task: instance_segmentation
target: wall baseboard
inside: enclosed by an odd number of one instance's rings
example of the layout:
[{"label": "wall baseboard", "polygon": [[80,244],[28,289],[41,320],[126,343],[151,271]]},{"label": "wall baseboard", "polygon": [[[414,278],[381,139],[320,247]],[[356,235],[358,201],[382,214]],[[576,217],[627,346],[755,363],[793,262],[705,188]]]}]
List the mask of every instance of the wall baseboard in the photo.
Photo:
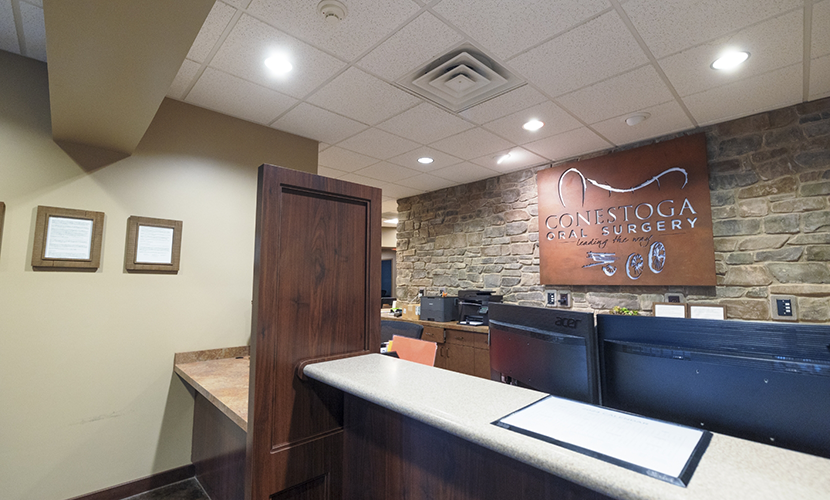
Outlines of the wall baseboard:
[{"label": "wall baseboard", "polygon": [[184,466],[158,473],[142,478],[69,499],[70,500],[119,500],[187,479],[191,478],[195,476],[195,468],[193,464]]}]

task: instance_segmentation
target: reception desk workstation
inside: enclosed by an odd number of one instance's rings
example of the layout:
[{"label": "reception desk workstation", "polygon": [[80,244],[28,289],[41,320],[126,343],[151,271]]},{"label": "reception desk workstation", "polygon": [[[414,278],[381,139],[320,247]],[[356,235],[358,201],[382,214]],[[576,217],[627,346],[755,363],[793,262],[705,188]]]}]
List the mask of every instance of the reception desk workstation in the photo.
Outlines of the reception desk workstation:
[{"label": "reception desk workstation", "polygon": [[[826,499],[830,490],[830,459],[713,432],[702,455],[695,455],[696,470],[685,488],[551,442],[495,425],[496,421],[546,397],[545,393],[476,376],[474,351],[472,374],[418,364],[380,354],[380,190],[263,164],[259,169],[251,346],[176,355],[175,370],[195,391],[192,458],[197,476],[212,500],[326,500],[453,499],[457,500],[618,499]],[[497,346],[485,339],[494,333],[492,314],[488,334],[459,330],[450,325],[440,330],[451,360],[457,345],[480,351]],[[629,355],[653,352],[622,339],[609,339],[619,344],[618,373],[625,373]],[[490,357],[503,373],[512,369],[501,364],[506,358],[520,361],[515,376],[530,372],[525,367],[546,368],[514,356],[498,358],[491,350]],[[545,351],[525,343],[515,351],[531,357]],[[515,327],[501,325],[509,341]],[[587,353],[581,366],[596,366]],[[539,341],[541,333],[531,330],[529,338]],[[549,345],[572,345],[564,338]],[[629,402],[620,386],[619,400]],[[589,403],[598,394],[591,388]]]},{"label": "reception desk workstation", "polygon": [[[741,498],[764,499],[825,499],[830,491],[830,460],[715,433],[687,488],[679,487],[538,439],[497,427],[491,422],[544,397],[544,393],[375,354],[310,364],[303,369],[305,376],[345,393],[343,422],[344,436],[344,499],[428,498],[513,499],[526,498],[574,498],[662,499],[714,499]],[[175,371],[197,390],[192,458],[199,478],[213,500],[243,498],[249,361],[246,348],[178,354]]]}]

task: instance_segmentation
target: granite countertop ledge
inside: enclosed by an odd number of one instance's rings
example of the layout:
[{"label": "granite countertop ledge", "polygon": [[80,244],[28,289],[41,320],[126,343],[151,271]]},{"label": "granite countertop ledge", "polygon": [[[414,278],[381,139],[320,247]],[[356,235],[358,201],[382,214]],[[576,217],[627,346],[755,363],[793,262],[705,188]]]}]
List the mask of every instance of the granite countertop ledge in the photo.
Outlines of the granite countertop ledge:
[{"label": "granite countertop ledge", "polygon": [[247,432],[248,403],[250,368],[250,350],[248,346],[178,353],[174,357],[174,371],[203,396],[211,402],[245,432]]},{"label": "granite countertop ledge", "polygon": [[830,460],[715,433],[687,488],[683,488],[526,436],[492,425],[495,420],[544,397],[543,393],[413,363],[377,354],[371,354],[309,365],[303,371],[309,377],[522,462],[618,499],[633,500],[717,500],[735,498],[751,498],[755,500],[789,498],[826,500],[830,494]]}]

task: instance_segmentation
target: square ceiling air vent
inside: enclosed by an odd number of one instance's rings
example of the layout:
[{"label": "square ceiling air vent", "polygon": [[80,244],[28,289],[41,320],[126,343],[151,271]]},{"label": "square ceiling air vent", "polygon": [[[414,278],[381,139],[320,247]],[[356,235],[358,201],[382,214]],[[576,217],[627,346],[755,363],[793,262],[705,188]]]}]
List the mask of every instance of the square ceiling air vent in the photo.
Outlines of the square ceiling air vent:
[{"label": "square ceiling air vent", "polygon": [[498,64],[470,44],[463,44],[448,53],[409,73],[395,82],[396,85],[424,99],[428,100],[457,113],[496,96],[524,85],[523,81]]}]

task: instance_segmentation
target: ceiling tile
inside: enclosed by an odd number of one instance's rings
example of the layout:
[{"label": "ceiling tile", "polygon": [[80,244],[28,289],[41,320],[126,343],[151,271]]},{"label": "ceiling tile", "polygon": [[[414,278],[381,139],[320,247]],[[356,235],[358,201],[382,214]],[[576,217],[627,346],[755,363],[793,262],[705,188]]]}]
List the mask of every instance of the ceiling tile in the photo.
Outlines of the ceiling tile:
[{"label": "ceiling tile", "polygon": [[26,52],[25,56],[45,62],[47,59],[45,23],[43,9],[44,8],[24,2],[19,2],[22,28],[25,39]]},{"label": "ceiling tile", "polygon": [[426,192],[431,192],[450,187],[457,184],[457,182],[441,178],[429,173],[425,173],[406,179],[405,183],[408,187]]},{"label": "ceiling tile", "polygon": [[[244,79],[255,82],[294,97],[301,98],[333,76],[345,66],[343,62],[268,25],[248,15],[242,15],[210,63],[211,66]],[[265,59],[275,54],[284,54],[293,63],[293,70],[285,76],[279,77],[270,74],[264,63]]]},{"label": "ceiling tile", "polygon": [[185,59],[168,91],[167,96],[171,97],[178,100],[182,100],[185,92],[189,87],[202,65],[188,59]]},{"label": "ceiling tile", "polygon": [[802,0],[660,0],[631,0],[622,6],[654,56],[659,58],[719,37],[802,5]]},{"label": "ceiling tile", "polygon": [[791,66],[729,84],[683,98],[684,103],[700,125],[706,125],[729,120],[797,103],[802,100],[802,64],[796,64]]},{"label": "ceiling tile", "polygon": [[[764,22],[715,41],[703,44],[660,60],[659,64],[680,96],[686,96],[802,61],[803,55],[802,33],[803,29],[803,12],[799,10]],[[744,64],[732,71],[720,71],[710,68],[711,63],[726,50],[732,48],[750,52],[751,56]]]},{"label": "ceiling tile", "polygon": [[612,11],[510,60],[510,65],[550,96],[555,97],[631,69],[649,61],[616,12]]},{"label": "ceiling tile", "polygon": [[507,2],[500,0],[444,0],[433,9],[437,12],[479,42],[496,56],[506,58],[535,45],[554,35],[580,23],[606,9],[611,8],[606,0],[560,0],[555,2],[548,0],[530,0]]},{"label": "ceiling tile", "polygon": [[339,170],[322,165],[318,165],[317,175],[320,175],[326,177],[332,178],[339,179],[349,174],[349,172]]},{"label": "ceiling tile", "polygon": [[427,11],[419,16],[357,62],[357,66],[388,80],[393,81],[420,66],[442,55],[452,47],[461,43],[464,39],[459,33]]},{"label": "ceiling tile", "polygon": [[[548,101],[485,124],[485,128],[517,144],[523,144],[580,127],[582,124],[554,103]],[[535,131],[524,130],[523,125],[532,119],[541,120],[545,125],[540,129]]]},{"label": "ceiling tile", "polygon": [[380,161],[374,158],[350,151],[337,146],[331,146],[318,154],[318,163],[325,166],[348,172],[353,172]]},{"label": "ceiling tile", "polygon": [[474,127],[474,125],[451,114],[429,103],[422,103],[377,125],[381,129],[423,144],[428,144]]},{"label": "ceiling tile", "polygon": [[211,68],[207,68],[186,98],[186,102],[259,124],[266,124],[270,122],[298,101],[292,98],[271,90]]},{"label": "ceiling tile", "polygon": [[558,101],[562,106],[570,110],[580,118],[589,124],[613,117],[672,100],[673,96],[655,70],[650,64],[633,71],[609,79],[594,85],[560,97]]},{"label": "ceiling tile", "polygon": [[693,124],[676,101],[672,100],[666,103],[636,111],[650,113],[650,117],[644,121],[634,126],[630,126],[625,123],[625,118],[629,113],[591,125],[592,128],[617,145],[636,142],[694,128]]},{"label": "ceiling tile", "polygon": [[479,180],[497,176],[499,173],[484,167],[468,162],[458,164],[432,172],[431,174],[460,184],[472,182]]},{"label": "ceiling tile", "polygon": [[[424,146],[395,157],[389,159],[389,161],[403,166],[424,172],[428,172],[462,162],[461,159],[434,149]],[[434,162],[427,164],[420,164],[417,160],[423,157],[433,158]]]},{"label": "ceiling tile", "polygon": [[390,183],[382,188],[383,194],[387,196],[393,197],[397,199],[409,197],[424,193],[425,191],[417,189],[411,186],[402,186],[394,183]]},{"label": "ceiling tile", "polygon": [[825,0],[813,5],[812,14],[812,27],[811,58],[815,58],[830,54],[830,0]]},{"label": "ceiling tile", "polygon": [[329,143],[336,143],[367,128],[366,125],[306,103],[303,103],[291,110],[270,126],[274,128],[312,139]]},{"label": "ceiling tile", "polygon": [[436,142],[429,145],[433,148],[454,156],[467,160],[511,148],[513,144],[497,136],[490,132],[480,128],[475,128]]},{"label": "ceiling tile", "polygon": [[278,2],[271,0],[253,0],[247,11],[280,29],[312,43],[317,47],[347,60],[353,60],[388,35],[419,10],[419,6],[410,0],[350,0],[346,1],[347,13],[343,20],[333,25],[325,21],[324,17],[317,11],[318,1],[300,0],[282,0]]},{"label": "ceiling tile", "polygon": [[811,60],[809,98],[811,100],[830,96],[830,55]]},{"label": "ceiling tile", "polygon": [[492,155],[488,155],[472,160],[475,163],[495,171],[505,173],[514,171],[546,163],[548,160],[529,151],[523,148],[516,147],[509,151],[510,157],[499,162],[500,158]]},{"label": "ceiling tile", "polygon": [[188,53],[187,58],[191,59],[198,62],[204,62],[228,25],[237,10],[222,2],[217,1],[212,8],[205,21]]},{"label": "ceiling tile", "polygon": [[392,157],[397,156],[417,148],[418,144],[403,138],[388,133],[375,128],[371,128],[338,144],[338,146],[360,153],[377,157],[382,160],[386,160]]},{"label": "ceiling tile", "polygon": [[351,67],[309,98],[308,102],[370,125],[374,125],[395,115],[419,103],[419,99],[387,83],[356,68]]},{"label": "ceiling tile", "polygon": [[12,9],[11,0],[0,0],[0,50],[3,50],[14,53],[19,54],[20,50],[17,31],[15,24],[13,11]]},{"label": "ceiling tile", "polygon": [[549,99],[529,85],[525,85],[461,112],[459,115],[478,124],[486,123],[511,114],[519,110],[544,102]]},{"label": "ceiling tile", "polygon": [[318,153],[319,153],[331,147],[331,145],[323,142],[318,142]]},{"label": "ceiling tile", "polygon": [[389,184],[389,182],[358,175],[353,173],[350,173],[340,178],[341,180],[354,183],[378,188],[382,189]]},{"label": "ceiling tile", "polygon": [[397,182],[417,175],[421,172],[388,162],[380,162],[355,172],[355,174],[389,182]]},{"label": "ceiling tile", "polygon": [[525,148],[541,156],[550,160],[557,161],[566,159],[611,147],[609,143],[584,126],[583,128],[578,129],[567,132],[525,145]]}]

